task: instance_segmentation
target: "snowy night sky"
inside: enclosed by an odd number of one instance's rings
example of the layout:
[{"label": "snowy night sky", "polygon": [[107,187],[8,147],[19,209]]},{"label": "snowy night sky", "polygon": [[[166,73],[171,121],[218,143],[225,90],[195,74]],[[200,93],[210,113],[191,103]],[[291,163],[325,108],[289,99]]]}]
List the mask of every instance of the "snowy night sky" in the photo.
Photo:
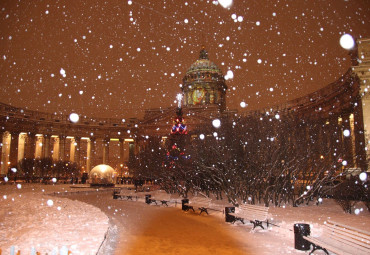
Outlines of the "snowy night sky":
[{"label": "snowy night sky", "polygon": [[[80,1],[76,0],[25,1],[1,0],[0,5],[0,102],[34,110],[69,114],[73,111],[84,115],[100,117],[142,117],[144,109],[175,106],[176,94],[181,91],[179,86],[188,68],[198,59],[201,46],[205,45],[210,59],[226,74],[230,69],[235,77],[227,81],[227,108],[242,111],[252,110],[279,104],[314,91],[336,80],[347,71],[351,64],[347,51],[340,47],[339,41],[341,34],[348,33],[357,38],[370,38],[370,0],[328,0],[306,1],[302,0],[258,1],[237,1],[228,9],[222,7],[217,1],[145,0]],[[244,108],[239,105],[244,101],[249,105]]]}]

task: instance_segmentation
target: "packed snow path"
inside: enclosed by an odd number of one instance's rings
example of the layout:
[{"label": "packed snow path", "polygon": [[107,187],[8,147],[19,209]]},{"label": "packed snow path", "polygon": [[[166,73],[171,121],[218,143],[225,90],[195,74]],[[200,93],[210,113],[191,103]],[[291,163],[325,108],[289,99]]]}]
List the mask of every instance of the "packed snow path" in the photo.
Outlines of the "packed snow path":
[{"label": "packed snow path", "polygon": [[249,245],[234,238],[235,234],[231,233],[232,229],[226,226],[219,218],[205,215],[199,215],[192,213],[185,213],[181,209],[179,204],[177,208],[171,207],[163,207],[152,205],[148,205],[141,201],[133,201],[113,200],[111,194],[95,193],[96,194],[78,195],[69,195],[68,198],[75,199],[97,206],[110,218],[111,224],[117,226],[117,235],[110,238],[105,248],[106,252],[119,255],[126,254],[254,254],[253,249]]},{"label": "packed snow path", "polygon": [[65,197],[72,199],[76,199],[98,207],[109,217],[111,229],[107,239],[99,254],[109,255],[138,254],[200,254],[204,255],[211,254],[241,254],[245,255],[252,254],[303,254],[305,253],[294,249],[294,240],[291,232],[287,229],[276,228],[276,231],[266,230],[251,231],[253,225],[243,225],[239,224],[233,225],[224,222],[223,213],[211,212],[210,216],[205,214],[199,215],[192,212],[185,212],[181,210],[181,204],[177,204],[177,207],[167,207],[145,204],[142,198],[140,201],[114,200],[111,193],[99,193],[71,194]]},{"label": "packed snow path", "polygon": [[[363,203],[358,203],[354,207],[355,214],[346,214],[334,200],[326,199],[318,206],[312,203],[306,206],[294,207],[287,205],[280,207],[270,207],[271,219],[275,225],[268,230],[261,230],[251,231],[253,225],[229,224],[224,222],[224,215],[220,212],[211,211],[209,216],[205,215],[200,216],[191,212],[183,212],[179,203],[176,208],[151,205],[145,204],[143,197],[138,201],[124,201],[112,199],[112,190],[95,190],[87,186],[75,185],[8,184],[0,186],[0,247],[5,255],[9,254],[11,244],[24,253],[29,255],[31,247],[35,247],[41,254],[50,253],[54,248],[66,246],[75,254],[95,254],[103,242],[99,255],[132,254],[237,254],[256,254],[260,255],[275,254],[305,254],[309,253],[294,249],[294,241],[293,224],[298,223],[306,223],[310,224],[312,236],[320,236],[323,230],[321,225],[328,219],[346,224],[350,222],[352,226],[366,231],[370,223],[370,214]],[[105,233],[108,229],[108,237],[103,243]],[[61,197],[51,196],[56,191]],[[77,199],[87,203],[82,203],[72,199]]]}]

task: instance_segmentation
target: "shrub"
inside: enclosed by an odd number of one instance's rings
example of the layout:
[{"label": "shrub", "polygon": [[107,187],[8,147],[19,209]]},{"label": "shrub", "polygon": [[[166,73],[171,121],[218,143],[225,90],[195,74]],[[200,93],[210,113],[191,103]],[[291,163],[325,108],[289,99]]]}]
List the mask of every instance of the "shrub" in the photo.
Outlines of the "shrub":
[{"label": "shrub", "polygon": [[360,181],[358,177],[351,177],[351,178],[344,181],[335,188],[334,192],[333,197],[338,204],[339,204],[346,213],[352,213],[352,208],[356,203],[360,201],[364,201],[365,203],[369,200],[368,191],[368,187],[361,181]]}]

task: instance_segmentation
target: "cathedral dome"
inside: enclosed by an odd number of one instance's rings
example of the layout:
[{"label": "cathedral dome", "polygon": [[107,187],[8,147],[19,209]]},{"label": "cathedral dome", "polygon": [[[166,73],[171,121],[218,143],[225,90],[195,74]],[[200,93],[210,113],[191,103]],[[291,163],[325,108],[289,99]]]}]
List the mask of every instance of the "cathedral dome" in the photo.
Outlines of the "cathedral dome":
[{"label": "cathedral dome", "polygon": [[207,51],[206,51],[204,47],[203,47],[200,53],[200,56],[198,60],[192,64],[188,70],[187,70],[186,74],[198,73],[199,72],[204,73],[204,72],[208,73],[217,74],[222,77],[223,77],[222,71],[211,61],[209,60]]},{"label": "cathedral dome", "polygon": [[207,52],[203,46],[200,54],[199,59],[194,62],[187,71],[183,79],[182,89],[184,96],[184,105],[187,106],[196,106],[194,105],[203,106],[216,105],[221,111],[225,110],[226,104],[226,96],[225,96],[227,88],[224,77],[221,70],[213,62],[209,60]]}]

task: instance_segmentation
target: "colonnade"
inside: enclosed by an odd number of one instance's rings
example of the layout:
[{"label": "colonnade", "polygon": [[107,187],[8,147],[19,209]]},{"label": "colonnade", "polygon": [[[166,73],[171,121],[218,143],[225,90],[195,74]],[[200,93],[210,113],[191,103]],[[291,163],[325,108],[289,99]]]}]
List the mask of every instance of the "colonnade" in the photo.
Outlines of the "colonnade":
[{"label": "colonnade", "polygon": [[[365,139],[366,153],[367,161],[370,162],[370,38],[363,38],[362,39],[358,39],[356,43],[357,47],[357,54],[355,53],[355,64],[352,68],[355,73],[360,80],[360,89],[361,87],[360,93],[362,104],[363,113],[364,135]],[[370,172],[370,165],[369,163],[367,171]]]},{"label": "colonnade", "polygon": [[[25,158],[36,159],[51,158],[55,161],[64,161],[75,162],[80,166],[83,172],[89,172],[95,165],[102,164],[106,164],[110,165],[114,168],[122,170],[123,167],[126,166],[130,154],[134,153],[134,139],[113,138],[105,137],[106,138],[84,137],[46,134],[39,134],[19,132],[5,132],[0,133],[1,148],[0,149],[1,175],[7,174],[10,168],[17,167],[19,161]],[[120,149],[114,148],[112,149],[113,145],[117,145]]]}]

